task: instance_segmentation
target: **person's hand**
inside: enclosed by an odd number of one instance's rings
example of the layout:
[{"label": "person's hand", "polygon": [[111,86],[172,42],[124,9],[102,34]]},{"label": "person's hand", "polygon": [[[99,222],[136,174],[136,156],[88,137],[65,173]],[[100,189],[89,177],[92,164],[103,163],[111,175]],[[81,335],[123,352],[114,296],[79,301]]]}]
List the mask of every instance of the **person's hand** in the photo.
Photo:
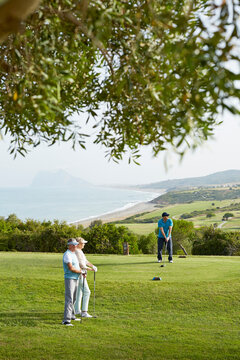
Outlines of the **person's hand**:
[{"label": "person's hand", "polygon": [[169,235],[166,240],[168,242],[170,238]]},{"label": "person's hand", "polygon": [[98,270],[96,266],[93,265],[92,268],[94,272],[98,272],[96,271]]},{"label": "person's hand", "polygon": [[81,273],[86,279],[87,274],[87,270],[86,269],[82,269]]}]

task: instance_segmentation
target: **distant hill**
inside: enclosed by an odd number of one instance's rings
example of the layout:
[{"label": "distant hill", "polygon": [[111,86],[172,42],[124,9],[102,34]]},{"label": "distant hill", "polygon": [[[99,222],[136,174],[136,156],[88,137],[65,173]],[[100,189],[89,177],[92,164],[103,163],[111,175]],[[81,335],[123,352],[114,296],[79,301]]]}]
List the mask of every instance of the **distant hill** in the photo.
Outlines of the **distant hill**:
[{"label": "distant hill", "polygon": [[90,186],[91,184],[84,180],[80,178],[71,176],[70,174],[63,170],[59,170],[54,172],[43,171],[38,173],[35,177],[32,182],[31,187],[83,187]]},{"label": "distant hill", "polygon": [[240,170],[225,170],[227,171],[218,172],[205,176],[180,179],[169,180],[153,183],[141,185],[138,185],[137,188],[142,189],[166,189],[168,192],[169,190],[186,189],[192,187],[197,187],[215,185],[233,184],[240,183]]},{"label": "distant hill", "polygon": [[232,187],[227,187],[223,189],[202,188],[195,190],[186,190],[170,191],[152,200],[151,203],[163,205],[191,203],[197,201],[220,201],[224,200],[229,199],[235,200],[240,198],[240,185]]}]

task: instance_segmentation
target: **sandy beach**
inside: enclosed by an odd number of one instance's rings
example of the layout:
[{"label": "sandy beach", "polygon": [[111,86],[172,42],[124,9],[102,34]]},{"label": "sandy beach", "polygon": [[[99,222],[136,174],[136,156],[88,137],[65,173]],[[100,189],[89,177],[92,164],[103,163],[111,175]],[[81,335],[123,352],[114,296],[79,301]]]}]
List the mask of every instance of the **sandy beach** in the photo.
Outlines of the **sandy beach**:
[{"label": "sandy beach", "polygon": [[109,213],[104,215],[102,215],[88,219],[74,222],[70,223],[73,225],[83,225],[84,227],[88,227],[91,223],[92,221],[96,220],[100,220],[104,223],[121,220],[139,213],[148,212],[152,211],[156,209],[155,205],[150,203],[151,202],[142,202],[123,210]]}]

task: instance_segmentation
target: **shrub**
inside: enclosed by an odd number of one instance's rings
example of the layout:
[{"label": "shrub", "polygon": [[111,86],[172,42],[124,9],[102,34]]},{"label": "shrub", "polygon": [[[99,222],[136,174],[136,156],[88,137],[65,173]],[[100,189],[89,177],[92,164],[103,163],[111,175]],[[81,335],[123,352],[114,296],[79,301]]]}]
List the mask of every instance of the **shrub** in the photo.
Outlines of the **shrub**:
[{"label": "shrub", "polygon": [[89,241],[86,247],[87,252],[97,253],[122,254],[123,252],[123,242],[128,242],[130,247],[130,254],[135,254],[139,253],[138,242],[138,236],[132,233],[124,226],[117,226],[113,224],[103,224],[99,221],[92,222],[91,227],[84,230],[82,226],[77,227],[55,220],[54,222],[46,221],[41,222],[35,220],[29,219],[24,222],[20,220],[13,213],[5,220],[0,217],[0,250],[9,251],[18,250],[16,251],[63,252],[66,250],[66,245],[67,239],[73,237],[84,236]]},{"label": "shrub", "polygon": [[192,215],[188,213],[185,213],[181,215],[180,218],[181,219],[193,218],[192,217]]},{"label": "shrub", "polygon": [[223,216],[224,219],[227,219],[234,216],[234,214],[232,213],[225,213]]},{"label": "shrub", "polygon": [[100,220],[96,220],[92,221],[90,225],[88,226],[91,228],[92,228],[97,225],[102,225],[102,220],[98,219]]},{"label": "shrub", "polygon": [[147,235],[144,235],[140,236],[138,243],[139,250],[143,252],[141,253],[148,254],[156,254],[157,250],[157,238],[155,233],[153,232],[146,236]]},{"label": "shrub", "polygon": [[138,237],[127,229],[125,226],[117,226],[113,224],[104,224],[102,225],[96,225],[83,231],[82,235],[88,242],[85,247],[86,251],[90,253],[109,254],[123,254],[123,242],[128,242],[129,246],[129,254],[139,254],[138,243]]},{"label": "shrub", "polygon": [[6,220],[6,222],[10,224],[14,227],[18,226],[21,222],[21,220],[15,215],[17,214],[10,214]]},{"label": "shrub", "polygon": [[215,216],[215,213],[210,212],[205,215],[207,216],[205,217],[210,218]]},{"label": "shrub", "polygon": [[173,229],[172,233],[173,243],[173,253],[176,254],[181,250],[182,251],[181,245],[186,250],[188,254],[191,254],[192,248],[192,243],[195,235],[195,231],[193,223],[191,221],[181,220],[173,220]]},{"label": "shrub", "polygon": [[55,222],[46,221],[40,222],[35,220],[29,219],[24,222],[20,221],[13,213],[5,220],[0,218],[0,250],[32,251],[51,252],[62,252],[66,250],[66,242],[68,238],[73,237],[80,236],[82,229],[78,229],[74,226],[68,225],[64,222],[53,221]]},{"label": "shrub", "polygon": [[222,230],[214,228],[213,225],[209,227],[205,228],[198,232],[198,238],[194,241],[192,251],[192,255],[227,255],[231,256],[234,255],[238,255],[240,251],[240,232],[223,232]]}]

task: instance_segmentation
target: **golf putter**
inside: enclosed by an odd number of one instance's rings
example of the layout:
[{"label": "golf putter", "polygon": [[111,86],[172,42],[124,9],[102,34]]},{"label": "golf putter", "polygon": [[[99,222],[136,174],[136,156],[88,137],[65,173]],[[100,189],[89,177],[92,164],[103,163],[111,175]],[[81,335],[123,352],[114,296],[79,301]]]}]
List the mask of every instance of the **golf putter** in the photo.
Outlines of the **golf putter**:
[{"label": "golf putter", "polygon": [[94,292],[93,307],[93,318],[97,318],[97,316],[95,314],[95,289],[96,277],[96,273],[94,270]]},{"label": "golf putter", "polygon": [[83,278],[83,287],[82,292],[81,307],[81,324],[83,320],[82,321],[83,317],[82,318],[83,310],[83,302],[84,290],[85,278],[82,274]]},{"label": "golf putter", "polygon": [[165,263],[166,253],[167,247],[167,243],[165,243],[165,249],[164,260],[162,265],[159,266],[161,267],[165,267]]}]

